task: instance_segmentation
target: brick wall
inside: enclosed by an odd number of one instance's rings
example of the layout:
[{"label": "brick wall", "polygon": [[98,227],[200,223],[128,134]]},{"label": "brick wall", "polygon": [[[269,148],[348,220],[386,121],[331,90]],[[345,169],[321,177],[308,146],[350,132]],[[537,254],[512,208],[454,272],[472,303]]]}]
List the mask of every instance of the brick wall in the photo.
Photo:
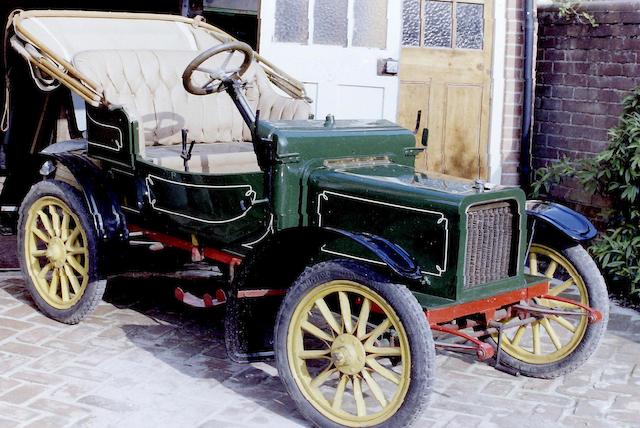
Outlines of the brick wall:
[{"label": "brick wall", "polygon": [[[587,24],[561,18],[552,6],[538,9],[538,41],[533,160],[535,168],[546,165],[564,157],[576,159],[592,156],[607,147],[608,129],[616,125],[621,111],[621,101],[629,91],[640,84],[640,4],[637,0],[584,3],[583,8],[594,16],[599,25],[595,28]],[[606,202],[600,197],[586,195],[574,181],[567,181],[553,189],[550,196],[575,205],[587,214],[594,215]]]},{"label": "brick wall", "polygon": [[505,90],[502,137],[502,184],[518,184],[519,180],[518,168],[519,164],[523,92],[523,45],[524,41],[523,28],[523,0],[507,0],[507,15],[505,65]]}]

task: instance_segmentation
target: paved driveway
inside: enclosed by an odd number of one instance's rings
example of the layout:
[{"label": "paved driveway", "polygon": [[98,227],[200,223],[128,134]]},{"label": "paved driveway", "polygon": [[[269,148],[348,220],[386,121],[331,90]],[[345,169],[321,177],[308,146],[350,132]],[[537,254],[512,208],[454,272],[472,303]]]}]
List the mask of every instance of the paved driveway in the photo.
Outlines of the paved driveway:
[{"label": "paved driveway", "polygon": [[[123,427],[281,427],[307,426],[286,394],[272,364],[238,365],[227,359],[222,338],[222,311],[196,311],[173,301],[171,285],[157,280],[120,280],[110,284],[105,300],[93,315],[77,326],[67,326],[49,320],[36,311],[23,288],[23,281],[18,273],[1,273],[0,278],[0,427],[27,426],[40,428],[69,426],[92,427],[114,426]],[[603,427],[640,426],[640,313],[614,307],[608,332],[601,348],[588,364],[569,376],[549,381],[510,376],[463,356],[438,354],[438,378],[431,406],[417,426],[475,427],[513,426],[524,427],[560,426]]]}]

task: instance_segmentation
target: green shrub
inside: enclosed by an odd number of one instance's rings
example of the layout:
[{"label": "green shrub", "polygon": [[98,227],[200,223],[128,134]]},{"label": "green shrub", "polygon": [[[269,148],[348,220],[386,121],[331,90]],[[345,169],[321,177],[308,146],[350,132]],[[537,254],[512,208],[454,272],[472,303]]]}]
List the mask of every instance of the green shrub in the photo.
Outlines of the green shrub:
[{"label": "green shrub", "polygon": [[533,193],[538,195],[544,189],[548,192],[551,185],[560,183],[564,177],[574,177],[583,185],[586,192],[603,194],[611,199],[613,208],[606,216],[607,230],[590,247],[591,252],[609,280],[610,284],[622,286],[637,297],[640,296],[640,88],[636,88],[623,102],[624,110],[617,127],[610,130],[610,142],[609,147],[593,158],[571,163],[566,158],[536,172],[536,179],[533,185]]}]

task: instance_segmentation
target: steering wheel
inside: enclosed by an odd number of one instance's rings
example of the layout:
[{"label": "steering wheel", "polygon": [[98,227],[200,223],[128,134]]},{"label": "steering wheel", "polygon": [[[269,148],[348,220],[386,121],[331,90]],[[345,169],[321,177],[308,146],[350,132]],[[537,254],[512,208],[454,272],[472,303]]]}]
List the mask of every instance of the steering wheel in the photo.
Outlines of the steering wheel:
[{"label": "steering wheel", "polygon": [[[254,55],[252,48],[245,43],[237,41],[227,42],[208,49],[200,54],[187,65],[182,75],[183,85],[188,92],[195,95],[205,95],[222,91],[226,88],[222,83],[232,79],[241,79],[253,61]],[[218,67],[213,68],[204,67],[203,63],[213,57],[226,52],[227,55]],[[207,75],[206,82],[204,85],[197,84],[193,81],[192,76],[197,71]],[[232,58],[237,52],[243,55],[243,59],[242,64],[238,67],[229,67]]]}]

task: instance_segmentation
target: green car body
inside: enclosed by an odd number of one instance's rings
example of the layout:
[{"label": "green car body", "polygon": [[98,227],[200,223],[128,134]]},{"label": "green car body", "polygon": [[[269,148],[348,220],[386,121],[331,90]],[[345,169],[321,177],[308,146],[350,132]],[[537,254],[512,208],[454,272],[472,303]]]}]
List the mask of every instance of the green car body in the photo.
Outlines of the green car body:
[{"label": "green car body", "polygon": [[[384,238],[405,250],[417,263],[425,279],[409,284],[421,306],[427,308],[471,301],[526,286],[528,282],[523,270],[527,239],[527,218],[524,193],[517,187],[490,186],[458,178],[417,172],[414,168],[415,155],[424,148],[416,148],[414,133],[387,121],[340,120],[336,121],[309,120],[305,121],[259,122],[259,140],[272,142],[274,148],[272,204],[267,201],[263,173],[219,175],[189,173],[165,169],[144,160],[133,150],[131,155],[119,156],[104,148],[110,137],[104,133],[105,127],[90,128],[88,155],[100,161],[130,222],[164,232],[196,236],[199,242],[244,257],[270,237],[290,229],[335,228],[355,233],[368,233]],[[509,273],[505,277],[472,287],[465,287],[464,278],[467,231],[467,212],[470,207],[501,201],[508,202],[513,215],[511,247],[507,253]],[[372,264],[382,263],[375,256],[349,242],[338,242],[321,248],[325,254],[364,260]],[[128,134],[132,140],[122,148],[137,147],[135,124],[131,122]]]}]

